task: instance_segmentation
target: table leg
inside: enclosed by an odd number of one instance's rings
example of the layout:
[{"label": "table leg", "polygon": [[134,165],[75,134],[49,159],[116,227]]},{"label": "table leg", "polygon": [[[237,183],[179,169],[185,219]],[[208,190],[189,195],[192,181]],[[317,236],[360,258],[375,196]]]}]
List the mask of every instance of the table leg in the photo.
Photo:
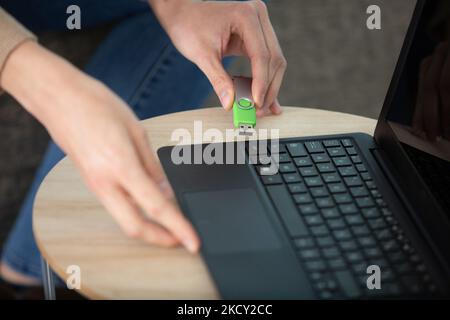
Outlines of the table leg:
[{"label": "table leg", "polygon": [[43,284],[45,299],[48,300],[56,300],[55,287],[53,275],[53,273],[48,263],[43,256],[42,258],[41,256],[42,272],[42,276]]}]

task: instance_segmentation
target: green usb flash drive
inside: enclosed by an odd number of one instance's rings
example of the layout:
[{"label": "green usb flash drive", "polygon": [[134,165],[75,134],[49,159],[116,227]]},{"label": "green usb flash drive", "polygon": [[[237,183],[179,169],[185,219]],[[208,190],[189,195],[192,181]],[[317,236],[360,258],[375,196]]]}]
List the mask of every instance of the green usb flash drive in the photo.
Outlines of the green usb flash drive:
[{"label": "green usb flash drive", "polygon": [[256,125],[256,111],[254,102],[252,96],[251,89],[252,79],[245,77],[234,77],[233,80],[235,91],[235,97],[233,105],[233,115],[234,127],[239,129],[239,135],[253,135],[252,131]]}]

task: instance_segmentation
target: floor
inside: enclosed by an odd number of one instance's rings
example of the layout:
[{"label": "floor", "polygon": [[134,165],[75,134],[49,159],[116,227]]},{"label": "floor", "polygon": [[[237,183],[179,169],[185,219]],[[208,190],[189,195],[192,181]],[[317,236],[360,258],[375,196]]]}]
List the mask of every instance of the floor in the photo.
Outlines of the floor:
[{"label": "floor", "polygon": [[[269,3],[270,15],[289,65],[285,80],[280,95],[282,105],[314,107],[352,113],[374,118],[378,116],[395,64],[413,8],[413,1],[407,0],[274,0]],[[45,149],[48,137],[44,129],[9,97],[3,95],[0,99],[0,198],[0,244],[3,242],[14,220],[33,175]],[[93,31],[86,30],[63,37],[59,34],[44,35],[39,38],[46,45],[80,66],[84,65],[95,46],[109,29],[106,27]],[[366,8],[373,3],[379,5],[382,10],[382,30],[370,31],[366,28]],[[239,59],[231,68],[231,74],[249,75],[248,61]],[[212,95],[204,106],[218,106],[217,98]]]}]

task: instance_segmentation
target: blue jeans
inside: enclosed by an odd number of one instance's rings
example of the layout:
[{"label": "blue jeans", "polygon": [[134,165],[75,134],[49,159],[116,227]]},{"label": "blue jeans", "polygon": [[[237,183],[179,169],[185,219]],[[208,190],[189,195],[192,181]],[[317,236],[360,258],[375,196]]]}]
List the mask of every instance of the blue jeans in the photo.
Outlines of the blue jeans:
[{"label": "blue jeans", "polygon": [[[102,42],[86,67],[85,72],[103,82],[128,103],[140,119],[183,110],[201,105],[212,89],[206,78],[197,67],[180,55],[174,47],[145,2],[136,0],[20,0],[0,0],[1,6],[34,32],[58,30],[66,30],[66,8],[72,4],[77,4],[81,9],[81,18],[82,28],[92,27],[98,24],[113,21],[118,22],[107,38]],[[37,189],[46,175],[54,165],[64,157],[64,153],[54,142],[50,142],[45,155],[20,211],[17,221],[3,249],[2,261],[17,272],[39,279],[41,278],[40,255],[32,231],[32,208]]]}]

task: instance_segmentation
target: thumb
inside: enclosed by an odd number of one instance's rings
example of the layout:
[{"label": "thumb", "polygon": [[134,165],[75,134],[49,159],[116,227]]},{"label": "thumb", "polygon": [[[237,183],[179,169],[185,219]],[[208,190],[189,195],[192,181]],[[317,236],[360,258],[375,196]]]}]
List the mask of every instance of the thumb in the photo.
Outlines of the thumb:
[{"label": "thumb", "polygon": [[214,57],[210,58],[206,58],[196,65],[198,66],[207,77],[212,85],[215,92],[220,100],[222,105],[225,110],[229,110],[232,108],[234,97],[234,90],[233,83],[231,78],[225,70],[221,61],[218,57]]}]

